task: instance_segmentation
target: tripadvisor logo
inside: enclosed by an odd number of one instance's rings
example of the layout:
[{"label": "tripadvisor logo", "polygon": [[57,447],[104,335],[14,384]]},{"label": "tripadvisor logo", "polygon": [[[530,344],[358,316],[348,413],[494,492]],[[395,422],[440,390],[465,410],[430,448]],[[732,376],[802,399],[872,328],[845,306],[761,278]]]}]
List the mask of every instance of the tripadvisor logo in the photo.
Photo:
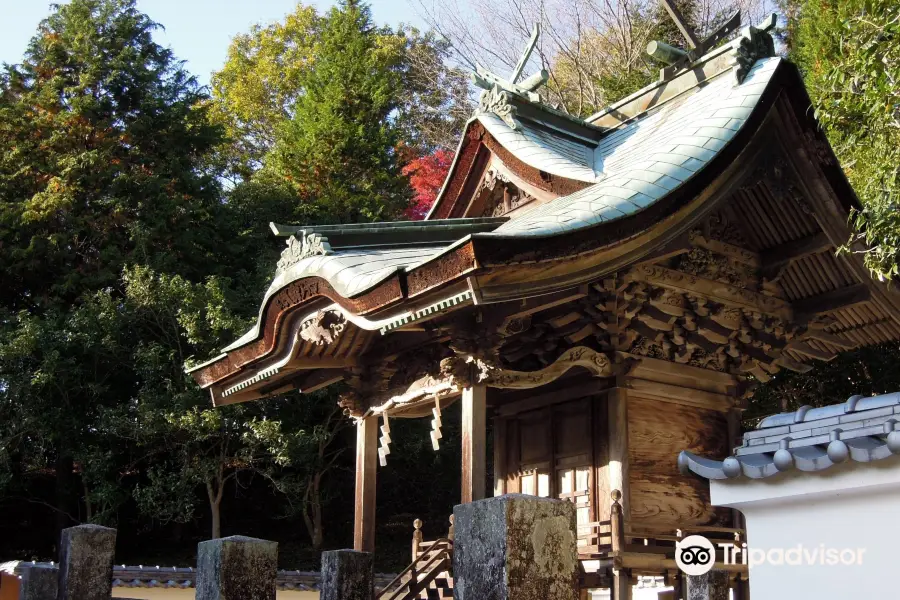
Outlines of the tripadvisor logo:
[{"label": "tripadvisor logo", "polygon": [[676,543],[675,561],[680,570],[690,576],[699,576],[707,573],[712,569],[715,561],[715,549],[713,545],[706,537],[698,535],[691,535],[681,540]]},{"label": "tripadvisor logo", "polygon": [[[845,565],[850,566],[863,564],[866,548],[832,548],[821,544],[817,547],[809,547],[799,544],[791,548],[772,548],[767,550],[759,548],[748,548],[746,542],[739,545],[731,542],[715,544],[722,549],[725,565],[743,564],[752,567],[764,564],[774,566],[802,566],[825,565],[830,566]],[[676,542],[675,561],[680,570],[690,576],[704,575],[712,569],[715,563],[716,555],[714,544],[702,535],[692,535]]]}]

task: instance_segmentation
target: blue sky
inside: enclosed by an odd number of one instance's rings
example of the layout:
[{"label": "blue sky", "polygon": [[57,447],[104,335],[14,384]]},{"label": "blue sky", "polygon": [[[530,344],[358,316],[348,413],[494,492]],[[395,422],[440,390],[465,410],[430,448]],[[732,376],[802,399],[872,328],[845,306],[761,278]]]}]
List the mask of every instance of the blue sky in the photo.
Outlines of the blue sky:
[{"label": "blue sky", "polygon": [[[204,84],[208,83],[210,73],[220,68],[225,60],[228,44],[234,35],[248,30],[254,23],[266,23],[280,19],[297,5],[297,0],[137,0],[138,8],[167,29],[156,34],[157,43],[171,47],[179,58],[187,61],[187,68]],[[0,62],[13,63],[19,62],[26,47],[38,24],[49,12],[50,0],[0,0]],[[397,25],[402,22],[424,28],[424,23],[408,0],[370,0],[375,20],[380,24]],[[326,9],[334,3],[329,0],[306,0],[320,9]]]}]

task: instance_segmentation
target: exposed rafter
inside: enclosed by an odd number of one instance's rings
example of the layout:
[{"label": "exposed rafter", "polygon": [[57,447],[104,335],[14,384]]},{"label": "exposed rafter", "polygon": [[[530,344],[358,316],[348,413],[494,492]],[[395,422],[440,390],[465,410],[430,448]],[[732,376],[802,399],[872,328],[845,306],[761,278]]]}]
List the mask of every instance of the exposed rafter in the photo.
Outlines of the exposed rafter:
[{"label": "exposed rafter", "polygon": [[796,261],[808,256],[824,252],[833,249],[834,245],[823,231],[813,235],[776,246],[765,251],[761,255],[761,276],[766,280],[773,282],[780,279],[788,267]]},{"label": "exposed rafter", "polygon": [[807,321],[817,315],[848,308],[871,301],[871,291],[865,283],[851,286],[827,292],[814,296],[795,301],[793,305],[798,321]]}]

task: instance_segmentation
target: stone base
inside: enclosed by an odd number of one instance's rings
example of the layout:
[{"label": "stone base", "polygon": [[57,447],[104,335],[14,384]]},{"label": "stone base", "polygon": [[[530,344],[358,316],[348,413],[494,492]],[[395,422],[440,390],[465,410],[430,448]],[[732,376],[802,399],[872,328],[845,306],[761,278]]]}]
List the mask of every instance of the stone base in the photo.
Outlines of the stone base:
[{"label": "stone base", "polygon": [[371,553],[348,550],[322,552],[321,569],[321,585],[320,600],[372,600],[374,596],[374,568],[373,557]]},{"label": "stone base", "polygon": [[61,532],[58,589],[58,600],[107,600],[111,597],[112,583],[112,575],[116,536],[116,530],[96,525],[82,525],[65,529]]},{"label": "stone base", "polygon": [[57,600],[59,570],[57,566],[43,563],[32,564],[20,563],[17,568],[20,579],[18,600]]},{"label": "stone base", "polygon": [[686,586],[686,600],[729,600],[729,574],[724,571],[713,570],[703,575],[697,576],[685,576]]},{"label": "stone base", "polygon": [[454,544],[454,600],[578,600],[578,568],[575,521],[575,506],[571,502],[517,494],[510,494],[456,506],[454,510],[455,539]]},{"label": "stone base", "polygon": [[196,600],[275,600],[276,594],[277,560],[277,543],[269,541],[241,536],[234,536],[202,542],[198,546]]}]

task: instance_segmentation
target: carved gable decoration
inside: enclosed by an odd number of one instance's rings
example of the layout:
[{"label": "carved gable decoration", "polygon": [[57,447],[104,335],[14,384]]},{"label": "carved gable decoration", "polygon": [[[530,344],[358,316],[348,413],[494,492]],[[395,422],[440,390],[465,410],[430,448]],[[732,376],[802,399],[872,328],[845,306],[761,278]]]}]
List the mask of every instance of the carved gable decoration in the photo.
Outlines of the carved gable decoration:
[{"label": "carved gable decoration", "polygon": [[[495,167],[489,167],[475,193],[475,197],[483,207],[478,216],[491,217],[503,216],[535,200],[533,196],[521,190],[506,176]],[[470,218],[477,215],[469,214]]]},{"label": "carved gable decoration", "polygon": [[775,56],[775,49],[773,37],[765,30],[750,26],[743,31],[735,56],[735,67],[734,72],[736,85],[742,83],[756,61],[765,58]]},{"label": "carved gable decoration", "polygon": [[328,345],[333,343],[343,331],[345,327],[345,317],[340,312],[332,310],[321,310],[312,319],[302,324],[299,335],[305,341],[318,345]]},{"label": "carved gable decoration", "polygon": [[320,255],[331,255],[333,252],[327,238],[317,233],[308,233],[305,231],[301,231],[296,235],[292,235],[286,240],[287,248],[282,252],[281,257],[277,264],[277,272],[282,272],[291,266],[308,257]]}]

